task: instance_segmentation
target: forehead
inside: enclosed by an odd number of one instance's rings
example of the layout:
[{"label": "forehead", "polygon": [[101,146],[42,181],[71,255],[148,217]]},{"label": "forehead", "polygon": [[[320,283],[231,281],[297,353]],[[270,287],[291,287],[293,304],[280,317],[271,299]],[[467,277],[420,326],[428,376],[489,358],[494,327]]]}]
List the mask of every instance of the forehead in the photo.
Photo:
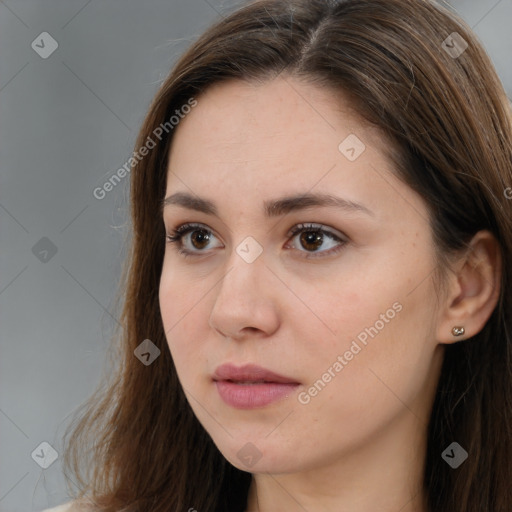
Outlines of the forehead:
[{"label": "forehead", "polygon": [[374,146],[380,143],[381,135],[360,120],[348,102],[331,91],[298,81],[288,76],[260,84],[234,80],[214,85],[197,98],[198,104],[176,127],[169,155],[169,165],[177,164],[191,172],[196,169],[208,176],[207,170],[216,169],[216,179],[222,171],[232,173],[237,170],[249,170],[252,164],[262,170],[272,168],[282,175],[291,170],[297,176],[302,168],[317,168],[328,165],[327,169],[338,162],[341,156],[339,144],[351,134]]},{"label": "forehead", "polygon": [[[277,197],[308,192],[335,193],[352,202],[364,202],[371,209],[382,207],[414,192],[394,176],[394,166],[386,154],[387,141],[378,129],[361,120],[348,100],[340,94],[288,77],[282,77],[260,84],[236,80],[214,85],[197,98],[197,106],[181,120],[175,131],[169,155],[166,196],[178,190],[212,198],[217,203],[228,205],[232,202],[260,210],[263,201]],[[411,199],[406,201],[411,208]]]},{"label": "forehead", "polygon": [[292,140],[297,136],[306,137],[314,144],[323,139],[326,144],[335,143],[344,127],[362,132],[367,130],[347,100],[329,90],[301,82],[291,77],[280,78],[262,83],[234,80],[214,85],[206,90],[198,99],[198,105],[178,126],[173,146],[181,145],[182,139],[192,131],[199,142],[209,149],[221,142],[225,144],[235,151],[237,145],[244,144],[247,148],[262,143],[269,145],[278,136],[275,145]]}]

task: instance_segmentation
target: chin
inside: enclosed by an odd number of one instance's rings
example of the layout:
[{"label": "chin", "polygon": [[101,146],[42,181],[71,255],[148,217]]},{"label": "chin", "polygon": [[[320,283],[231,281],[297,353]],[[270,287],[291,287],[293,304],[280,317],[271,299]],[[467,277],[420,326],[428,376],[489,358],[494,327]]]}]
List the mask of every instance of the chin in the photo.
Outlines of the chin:
[{"label": "chin", "polygon": [[302,469],[303,464],[291,457],[290,451],[283,451],[282,447],[269,446],[268,442],[265,443],[263,439],[254,443],[247,441],[236,443],[228,448],[224,447],[221,452],[226,459],[235,467],[243,471],[253,473],[269,473],[273,474],[288,473],[293,473]]}]

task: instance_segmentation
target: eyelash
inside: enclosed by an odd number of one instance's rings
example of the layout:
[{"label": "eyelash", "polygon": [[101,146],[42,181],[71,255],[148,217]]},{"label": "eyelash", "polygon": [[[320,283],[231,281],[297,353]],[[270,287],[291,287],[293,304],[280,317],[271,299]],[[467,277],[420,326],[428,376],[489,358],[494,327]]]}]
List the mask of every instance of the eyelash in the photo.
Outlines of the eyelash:
[{"label": "eyelash", "polygon": [[[312,232],[324,235],[341,244],[327,251],[307,252],[309,251],[298,251],[310,254],[304,257],[307,259],[330,256],[337,253],[342,250],[348,241],[341,238],[332,232],[322,229],[322,225],[306,224],[298,224],[291,229],[287,236],[292,238],[303,232]],[[192,256],[202,256],[203,251],[196,252],[183,249],[182,238],[191,232],[198,230],[206,231],[208,233],[213,233],[203,225],[194,223],[188,223],[180,226],[165,236],[167,243],[177,244],[176,249],[178,253],[185,257]],[[321,256],[316,255],[321,253]]]}]

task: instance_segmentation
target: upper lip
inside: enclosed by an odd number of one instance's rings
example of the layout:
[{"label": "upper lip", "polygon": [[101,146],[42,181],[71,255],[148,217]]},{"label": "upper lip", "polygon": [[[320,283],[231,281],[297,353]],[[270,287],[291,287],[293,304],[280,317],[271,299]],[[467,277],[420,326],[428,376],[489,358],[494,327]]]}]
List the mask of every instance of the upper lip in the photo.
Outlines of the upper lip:
[{"label": "upper lip", "polygon": [[286,377],[254,364],[247,364],[239,367],[229,363],[220,365],[215,371],[213,378],[216,382],[219,380],[241,382],[257,382],[259,381],[277,383],[287,383],[300,384],[296,380]]}]

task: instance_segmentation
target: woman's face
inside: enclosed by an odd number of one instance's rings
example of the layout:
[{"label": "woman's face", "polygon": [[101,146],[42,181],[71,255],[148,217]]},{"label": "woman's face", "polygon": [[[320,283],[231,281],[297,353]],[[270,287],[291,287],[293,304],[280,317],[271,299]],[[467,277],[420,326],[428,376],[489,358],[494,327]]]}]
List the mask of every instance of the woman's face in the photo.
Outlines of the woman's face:
[{"label": "woman's face", "polygon": [[[160,305],[168,343],[181,383],[194,412],[227,460],[244,471],[282,473],[310,470],[367,451],[379,439],[396,439],[388,445],[405,450],[424,435],[442,359],[441,347],[434,338],[438,314],[433,279],[434,249],[424,200],[393,175],[391,163],[384,154],[387,141],[350,111],[351,105],[330,92],[288,77],[258,85],[235,81],[214,86],[198,99],[198,105],[177,125],[169,160],[166,199],[175,195],[164,208],[163,218],[168,236],[187,223],[195,224],[179,242],[167,242],[160,285]],[[284,378],[262,372],[244,365],[256,365]],[[225,373],[217,368],[228,363]]]}]

